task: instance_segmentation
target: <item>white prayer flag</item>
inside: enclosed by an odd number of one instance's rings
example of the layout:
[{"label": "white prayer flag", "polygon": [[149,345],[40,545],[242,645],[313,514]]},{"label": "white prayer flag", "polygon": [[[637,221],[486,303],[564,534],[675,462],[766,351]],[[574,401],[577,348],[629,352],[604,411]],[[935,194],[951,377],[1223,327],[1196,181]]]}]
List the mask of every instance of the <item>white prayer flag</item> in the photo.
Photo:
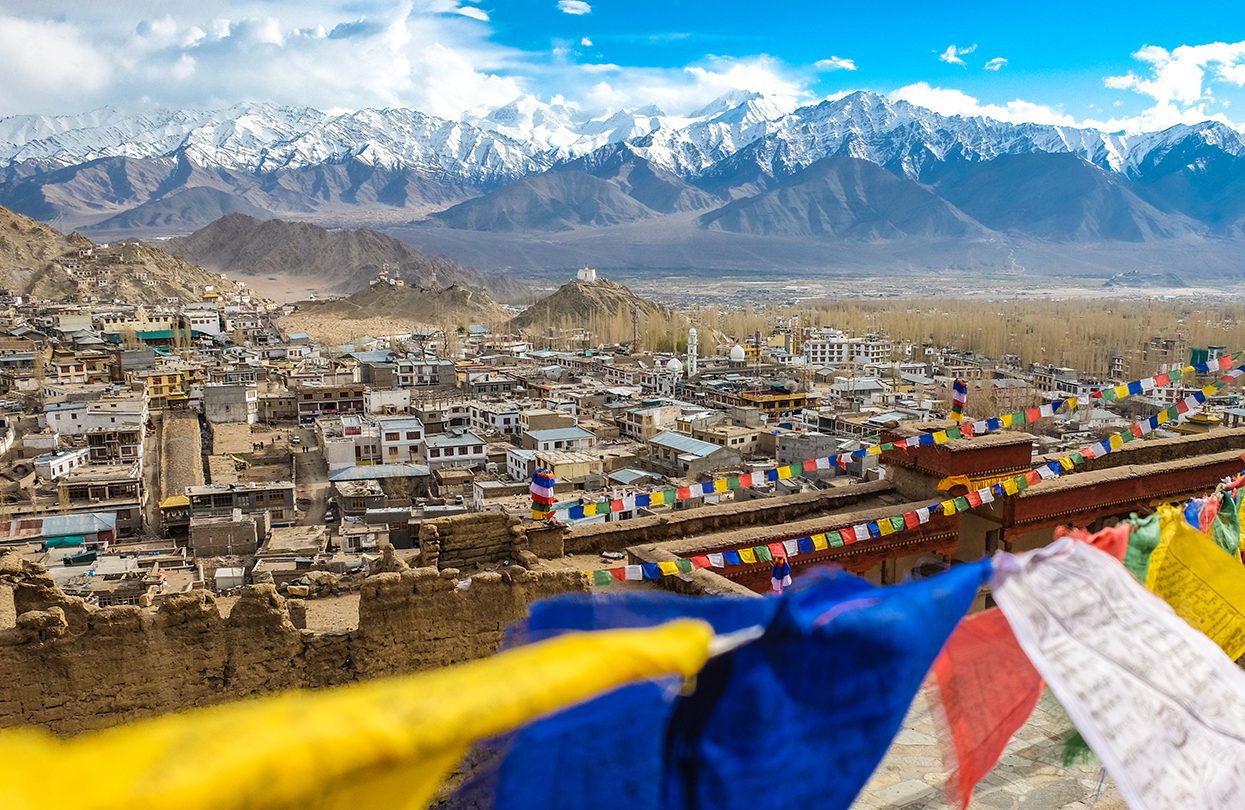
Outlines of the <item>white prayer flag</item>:
[{"label": "white prayer flag", "polygon": [[930,518],[930,509],[927,507],[922,507],[915,510],[918,517],[919,523],[924,524],[929,522]]},{"label": "white prayer flag", "polygon": [[783,545],[788,557],[796,556],[799,552],[797,540],[792,539],[790,540],[783,541]]},{"label": "white prayer flag", "polygon": [[724,555],[720,553],[712,553],[707,556],[711,567],[717,568],[721,568],[725,567]]},{"label": "white prayer flag", "polygon": [[853,527],[857,540],[868,539],[872,537],[867,524],[861,524]]},{"label": "white prayer flag", "polygon": [[978,494],[983,504],[993,502],[995,499],[993,493],[989,487],[986,487],[978,490]]},{"label": "white prayer flag", "polygon": [[1176,615],[1169,605],[1147,590],[1115,559],[1090,545],[1065,538],[1045,548],[1019,555],[998,555],[992,585],[993,594],[1021,646],[1111,776],[1131,809],[1236,807],[1245,793],[1245,686],[1245,674],[1212,641]]},{"label": "white prayer flag", "polygon": [[643,580],[642,567],[639,565],[625,565],[625,580]]}]

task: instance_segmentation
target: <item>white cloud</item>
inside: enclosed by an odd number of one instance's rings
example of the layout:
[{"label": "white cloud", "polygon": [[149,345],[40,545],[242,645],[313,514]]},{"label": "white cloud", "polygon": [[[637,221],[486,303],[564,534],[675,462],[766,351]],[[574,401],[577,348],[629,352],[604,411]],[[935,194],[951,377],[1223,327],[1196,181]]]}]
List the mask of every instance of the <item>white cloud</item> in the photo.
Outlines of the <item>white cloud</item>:
[{"label": "white cloud", "polygon": [[1208,119],[1228,121],[1223,114],[1214,110],[1214,106],[1227,107],[1215,99],[1212,84],[1217,82],[1239,87],[1245,86],[1245,41],[1231,43],[1217,42],[1198,45],[1182,45],[1170,51],[1158,46],[1147,45],[1134,52],[1133,58],[1147,65],[1141,74],[1131,71],[1124,74],[1105,77],[1104,83],[1107,88],[1129,90],[1152,99],[1155,104],[1124,124],[1128,128],[1160,129],[1181,123],[1194,123]]},{"label": "white cloud", "polygon": [[640,107],[654,105],[671,114],[686,114],[725,94],[739,91],[758,92],[790,107],[812,100],[804,78],[792,72],[782,63],[771,57],[763,55],[745,58],[711,56],[699,63],[682,68],[640,68],[623,66],[608,80],[603,80],[589,86],[572,88],[585,108],[599,110]]},{"label": "white cloud", "polygon": [[559,10],[566,14],[573,15],[588,15],[591,11],[591,7],[589,3],[584,0],[559,0],[557,6]]},{"label": "white cloud", "polygon": [[68,23],[49,20],[33,20],[0,15],[0,76],[4,77],[0,94],[1,114],[27,112],[34,110],[61,112],[64,105],[75,105],[77,98],[103,90],[111,82],[114,70],[112,60],[80,29]]},{"label": "white cloud", "polygon": [[857,67],[853,59],[831,56],[830,58],[817,61],[813,66],[820,71],[833,71],[837,70],[856,71]]},{"label": "white cloud", "polygon": [[589,63],[578,66],[585,72],[595,74],[617,72],[623,69],[619,65],[611,63]]},{"label": "white cloud", "polygon": [[580,39],[580,45],[584,47],[591,47],[593,44],[592,40],[589,37],[585,36]]},{"label": "white cloud", "polygon": [[461,6],[453,10],[455,13],[473,19],[484,22],[488,22],[490,18],[487,12],[475,6]]},{"label": "white cloud", "polygon": [[999,71],[1008,64],[1008,60],[1003,57],[994,57],[987,61],[983,67],[988,71]]},{"label": "white cloud", "polygon": [[938,55],[938,59],[949,64],[954,64],[962,66],[966,64],[961,57],[973,53],[977,47],[976,43],[968,47],[957,46],[953,44],[947,47],[945,51]]},{"label": "white cloud", "polygon": [[1069,126],[1078,124],[1072,117],[1053,108],[1019,99],[1013,100],[1001,105],[981,103],[978,99],[959,90],[934,87],[922,81],[899,89],[890,94],[892,98],[904,101],[946,115],[956,115],[968,117],[982,116],[1013,123],[1037,123]]}]

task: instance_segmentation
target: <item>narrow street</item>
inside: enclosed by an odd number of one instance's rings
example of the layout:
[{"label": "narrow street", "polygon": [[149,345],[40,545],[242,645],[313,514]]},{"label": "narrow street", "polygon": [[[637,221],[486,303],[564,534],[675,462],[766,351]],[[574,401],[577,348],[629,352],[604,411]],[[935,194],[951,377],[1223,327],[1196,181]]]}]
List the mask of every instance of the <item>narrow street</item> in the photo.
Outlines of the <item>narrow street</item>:
[{"label": "narrow street", "polygon": [[160,525],[158,505],[162,497],[161,490],[160,468],[163,456],[162,449],[162,437],[164,421],[162,412],[152,411],[149,416],[152,426],[147,430],[143,444],[142,476],[143,480],[142,506],[143,514],[143,533],[150,536],[158,536],[160,532]]},{"label": "narrow street", "polygon": [[[293,429],[293,435],[300,437],[301,445],[290,445],[295,460],[296,476],[296,495],[302,515],[297,525],[324,525],[324,516],[326,511],[328,494],[327,468],[322,452],[316,443],[314,431],[300,427]],[[310,502],[303,505],[304,499]]]}]

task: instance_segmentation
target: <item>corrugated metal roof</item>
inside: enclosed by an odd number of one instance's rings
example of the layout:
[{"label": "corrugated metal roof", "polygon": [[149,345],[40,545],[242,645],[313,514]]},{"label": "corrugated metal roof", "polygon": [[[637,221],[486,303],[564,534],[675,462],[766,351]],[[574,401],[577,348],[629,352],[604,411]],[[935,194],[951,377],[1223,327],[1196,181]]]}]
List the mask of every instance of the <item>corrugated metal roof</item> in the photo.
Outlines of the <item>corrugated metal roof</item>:
[{"label": "corrugated metal roof", "polygon": [[427,466],[412,464],[378,464],[374,465],[348,467],[330,473],[329,478],[330,482],[356,481],[411,477],[426,477],[430,475],[430,470]]},{"label": "corrugated metal roof", "polygon": [[700,458],[704,458],[721,449],[717,445],[692,438],[692,437],[672,431],[666,431],[655,436],[649,440],[652,444],[672,449],[682,455],[691,455]]}]

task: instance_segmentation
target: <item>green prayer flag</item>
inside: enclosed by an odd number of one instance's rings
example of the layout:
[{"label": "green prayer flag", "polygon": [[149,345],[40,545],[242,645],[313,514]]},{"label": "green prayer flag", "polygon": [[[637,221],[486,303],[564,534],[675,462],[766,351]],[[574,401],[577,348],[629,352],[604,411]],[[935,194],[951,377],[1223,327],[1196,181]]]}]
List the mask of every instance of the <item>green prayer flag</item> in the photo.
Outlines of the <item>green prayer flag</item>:
[{"label": "green prayer flag", "polygon": [[1080,451],[1073,453],[1070,457],[1074,465],[1079,465],[1084,463],[1086,459]]},{"label": "green prayer flag", "polygon": [[831,547],[843,547],[845,544],[839,531],[833,531],[826,534],[828,542]]},{"label": "green prayer flag", "polygon": [[683,573],[689,573],[693,571],[694,567],[691,560],[683,558],[677,558],[675,562],[679,571]]},{"label": "green prayer flag", "polygon": [[[1219,495],[1222,499],[1220,509],[1212,524],[1212,538],[1214,542],[1234,557],[1238,556],[1240,548],[1240,531],[1238,505],[1234,500],[1233,494],[1225,491]],[[1239,489],[1236,497],[1240,497]]]},{"label": "green prayer flag", "polygon": [[953,439],[959,439],[963,437],[962,428],[955,427],[949,429],[946,431],[948,438]]},{"label": "green prayer flag", "polygon": [[1102,397],[1105,400],[1117,400],[1117,395],[1115,389],[1112,387],[1107,387],[1101,391]]},{"label": "green prayer flag", "polygon": [[769,548],[765,546],[761,546],[753,548],[759,562],[772,562],[773,558]]},{"label": "green prayer flag", "polygon": [[892,527],[897,531],[905,530],[906,526],[904,519],[902,515],[890,516],[890,520]]},{"label": "green prayer flag", "polygon": [[894,442],[887,442],[880,445],[881,451],[886,452],[894,450]]},{"label": "green prayer flag", "polygon": [[967,511],[972,507],[965,496],[959,496],[953,499],[957,512],[962,512]]},{"label": "green prayer flag", "polygon": [[730,476],[727,480],[728,489],[732,490],[736,490],[740,488],[740,483],[739,476]]},{"label": "green prayer flag", "polygon": [[1157,547],[1160,541],[1160,533],[1159,514],[1156,512],[1144,518],[1138,518],[1135,513],[1130,516],[1131,529],[1123,561],[1123,565],[1142,583],[1146,582],[1149,562],[1151,554]]},{"label": "green prayer flag", "polygon": [[1014,478],[1018,491],[1026,491],[1029,487],[1029,483],[1026,476],[1021,475]]},{"label": "green prayer flag", "polygon": [[609,585],[614,580],[608,570],[593,570],[593,584],[600,586]]}]

